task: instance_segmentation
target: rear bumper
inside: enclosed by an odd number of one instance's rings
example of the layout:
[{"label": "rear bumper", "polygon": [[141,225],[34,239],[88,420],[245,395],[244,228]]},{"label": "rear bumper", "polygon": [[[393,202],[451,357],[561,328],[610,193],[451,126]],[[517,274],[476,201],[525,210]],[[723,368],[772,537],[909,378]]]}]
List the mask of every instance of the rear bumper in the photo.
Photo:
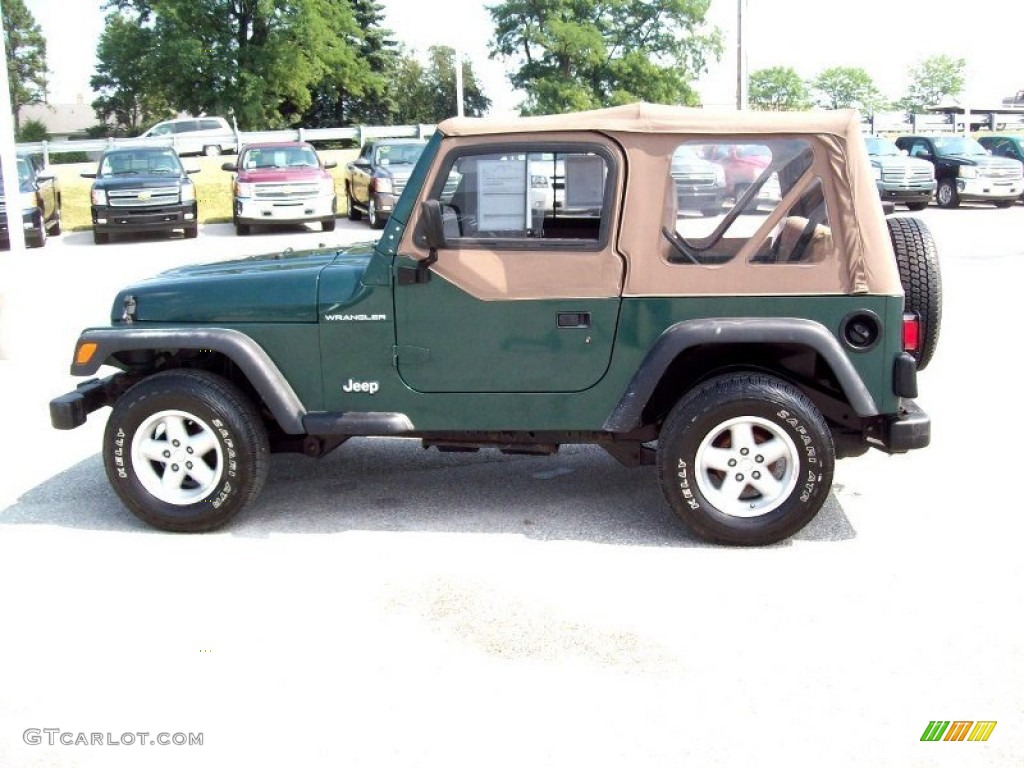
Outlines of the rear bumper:
[{"label": "rear bumper", "polygon": [[[40,209],[35,207],[22,210],[22,223],[23,229],[27,236],[34,237],[38,237],[42,230],[43,224],[43,217]],[[9,227],[6,212],[0,214],[0,240],[9,241]]]},{"label": "rear bumper", "polygon": [[877,446],[888,453],[902,453],[912,450],[927,447],[930,443],[931,430],[930,417],[918,406],[914,400],[904,399],[899,415],[885,417],[881,425],[879,437],[882,444]]}]

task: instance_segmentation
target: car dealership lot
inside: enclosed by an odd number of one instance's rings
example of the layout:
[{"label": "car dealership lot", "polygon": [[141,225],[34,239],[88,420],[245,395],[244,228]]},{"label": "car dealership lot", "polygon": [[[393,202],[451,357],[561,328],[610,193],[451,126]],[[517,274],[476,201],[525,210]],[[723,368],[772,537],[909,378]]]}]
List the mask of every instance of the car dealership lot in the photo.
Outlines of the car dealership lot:
[{"label": "car dealership lot", "polygon": [[[75,385],[66,368],[80,327],[104,321],[119,285],[178,264],[374,238],[367,225],[340,220],[333,234],[308,227],[238,239],[230,225],[202,225],[197,241],[133,238],[96,248],[89,232],[68,233],[18,258],[0,255],[0,344],[10,359],[0,361],[0,467],[0,715],[0,765],[178,765],[247,765],[967,765],[1016,766],[1024,757],[1024,640],[1019,630],[1024,579],[1016,457],[1024,420],[1017,405],[1018,317],[1024,274],[1024,208],[967,207],[919,213],[935,232],[944,271],[944,323],[937,356],[920,378],[920,403],[933,419],[933,446],[902,458],[874,454],[838,463],[834,494],[818,519],[791,541],[765,549],[741,550],[703,545],[673,518],[658,489],[653,468],[626,470],[595,448],[571,448],[551,459],[426,452],[414,442],[356,439],[321,461],[276,455],[264,494],[224,531],[200,536],[167,535],[144,527],[122,508],[107,484],[98,452],[104,412],[69,434],[49,428],[46,402]],[[31,727],[77,732],[204,732],[202,748],[26,746],[21,733]],[[923,744],[918,738],[932,719],[999,721],[987,743]]]}]

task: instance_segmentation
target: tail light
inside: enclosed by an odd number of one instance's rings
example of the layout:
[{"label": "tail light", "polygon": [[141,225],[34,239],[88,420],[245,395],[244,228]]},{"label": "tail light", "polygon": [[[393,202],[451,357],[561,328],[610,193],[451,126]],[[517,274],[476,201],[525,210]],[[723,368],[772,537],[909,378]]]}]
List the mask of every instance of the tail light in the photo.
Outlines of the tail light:
[{"label": "tail light", "polygon": [[911,352],[919,350],[920,340],[920,321],[918,317],[915,313],[905,313],[903,317],[903,331],[902,335],[904,351]]}]

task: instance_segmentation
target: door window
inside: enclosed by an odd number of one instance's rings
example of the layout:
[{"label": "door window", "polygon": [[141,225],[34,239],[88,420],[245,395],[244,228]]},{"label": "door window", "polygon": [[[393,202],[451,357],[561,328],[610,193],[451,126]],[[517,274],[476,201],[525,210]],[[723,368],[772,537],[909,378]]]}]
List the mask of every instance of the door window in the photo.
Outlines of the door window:
[{"label": "door window", "polygon": [[601,152],[583,150],[513,151],[461,155],[454,160],[435,195],[441,201],[446,235],[455,248],[462,242],[486,240],[497,246],[522,247],[527,243],[539,240],[598,243],[606,237],[605,213],[609,205],[609,162]]}]

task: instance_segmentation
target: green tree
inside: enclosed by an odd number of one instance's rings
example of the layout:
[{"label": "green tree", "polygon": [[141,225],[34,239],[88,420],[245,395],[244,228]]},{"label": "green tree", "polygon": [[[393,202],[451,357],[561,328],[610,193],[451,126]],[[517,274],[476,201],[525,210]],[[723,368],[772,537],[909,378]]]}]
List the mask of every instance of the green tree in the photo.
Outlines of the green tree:
[{"label": "green tree", "polygon": [[[431,46],[427,52],[428,63],[425,67],[411,54],[405,54],[392,80],[396,107],[392,121],[397,124],[435,123],[457,114],[456,90],[455,50],[447,46]],[[482,116],[490,107],[491,101],[483,92],[471,63],[467,58],[461,62],[463,76],[464,114],[468,116]]]},{"label": "green tree", "polygon": [[705,25],[709,0],[506,0],[489,8],[496,29],[490,44],[491,56],[514,61],[517,66],[508,76],[513,86],[529,93],[520,110],[528,114],[557,113],[640,101],[676,104],[696,104],[699,98],[690,83],[705,70],[707,60],[722,53],[719,33]]},{"label": "green tree", "polygon": [[909,70],[910,85],[899,105],[907,111],[915,113],[937,104],[946,96],[956,97],[960,95],[965,84],[964,71],[966,60],[962,58],[954,58],[944,54],[928,57]]},{"label": "green tree", "polygon": [[128,12],[138,25],[150,26],[159,45],[150,53],[160,74],[162,88],[172,108],[193,113],[234,114],[241,129],[279,128],[299,121],[312,105],[311,90],[329,75],[352,85],[367,68],[358,59],[359,30],[348,0],[112,0],[108,7]]},{"label": "green tree", "polygon": [[312,127],[330,127],[361,124],[368,125],[387,124],[395,108],[394,97],[389,88],[389,78],[394,74],[399,62],[400,48],[391,31],[383,27],[384,15],[383,5],[376,0],[349,0],[358,30],[357,61],[361,66],[355,78],[351,72],[331,72],[312,89],[312,105],[303,118],[303,124]]},{"label": "green tree", "polygon": [[22,123],[16,137],[17,142],[40,142],[48,139],[48,131],[46,125],[42,121],[34,119],[30,119]]},{"label": "green tree", "polygon": [[810,84],[812,89],[817,92],[816,104],[829,109],[856,108],[869,114],[882,107],[885,101],[870,75],[864,70],[860,68],[836,66],[823,70]]},{"label": "green tree", "polygon": [[809,92],[806,84],[793,68],[777,66],[752,72],[749,77],[749,102],[751,107],[755,109],[774,111],[799,110],[808,108],[811,104]]},{"label": "green tree", "polygon": [[112,126],[115,132],[137,135],[147,125],[169,116],[173,112],[164,93],[157,59],[153,54],[160,46],[153,27],[139,24],[119,13],[108,14],[105,27],[97,45],[98,66],[95,73],[90,79],[90,85],[99,95],[91,104],[100,123]]},{"label": "green tree", "polygon": [[16,132],[20,124],[20,108],[25,105],[45,103],[48,88],[46,54],[46,41],[37,22],[22,0],[2,0],[2,21],[8,71],[10,97]]}]

